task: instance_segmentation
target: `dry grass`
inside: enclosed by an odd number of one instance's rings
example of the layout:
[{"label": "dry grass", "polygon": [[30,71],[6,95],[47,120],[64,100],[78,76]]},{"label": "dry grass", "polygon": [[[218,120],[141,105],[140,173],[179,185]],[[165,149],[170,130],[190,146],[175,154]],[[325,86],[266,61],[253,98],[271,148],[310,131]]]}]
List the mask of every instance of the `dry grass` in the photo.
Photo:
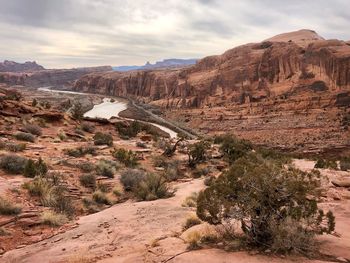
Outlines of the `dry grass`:
[{"label": "dry grass", "polygon": [[60,226],[64,224],[68,221],[68,218],[63,214],[56,213],[52,211],[44,211],[41,216],[41,220],[42,224],[46,224],[47,225],[57,227],[55,226]]},{"label": "dry grass", "polygon": [[190,196],[186,197],[182,204],[183,207],[195,207],[197,206],[197,202],[198,194],[199,193],[193,192]]}]

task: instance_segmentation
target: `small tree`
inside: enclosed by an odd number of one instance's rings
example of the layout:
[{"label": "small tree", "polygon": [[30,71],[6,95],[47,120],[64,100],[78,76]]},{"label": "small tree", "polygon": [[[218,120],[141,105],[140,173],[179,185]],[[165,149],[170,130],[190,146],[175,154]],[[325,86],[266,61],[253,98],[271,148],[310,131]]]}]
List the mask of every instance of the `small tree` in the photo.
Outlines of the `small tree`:
[{"label": "small tree", "polygon": [[[241,228],[251,244],[261,247],[278,247],[279,252],[288,252],[292,250],[302,251],[308,247],[301,244],[297,240],[310,241],[315,234],[329,233],[335,229],[334,217],[331,212],[325,213],[317,207],[316,199],[319,195],[320,173],[315,170],[310,173],[304,172],[292,167],[287,167],[279,162],[263,159],[260,155],[251,154],[236,161],[229,171],[221,175],[213,184],[199,194],[197,202],[197,214],[199,218],[212,224],[225,224],[233,220],[241,223]],[[288,236],[288,242],[295,239],[295,242],[275,245],[281,236]],[[290,234],[288,227],[291,221],[297,230]],[[303,235],[303,238],[295,238],[295,235]],[[280,235],[283,231],[287,231],[287,235]]]},{"label": "small tree", "polygon": [[220,150],[223,154],[226,161],[232,164],[238,159],[242,157],[252,150],[252,146],[250,142],[245,140],[240,140],[237,138],[231,135],[228,134],[226,135],[219,136],[215,138],[214,143],[221,144],[220,149]]},{"label": "small tree", "polygon": [[36,99],[34,98],[32,102],[32,106],[35,107],[36,107],[38,103]]},{"label": "small tree", "polygon": [[73,118],[77,120],[81,120],[83,118],[84,112],[82,104],[80,102],[76,102],[73,105],[72,109],[71,107],[71,113]]},{"label": "small tree", "polygon": [[113,138],[110,134],[100,133],[102,132],[98,132],[94,135],[93,140],[94,138],[94,144],[97,145],[104,145],[113,146]]},{"label": "small tree", "polygon": [[205,161],[207,157],[207,150],[210,149],[210,142],[206,141],[200,141],[189,146],[188,155],[188,163],[190,167],[194,167],[199,163]]}]

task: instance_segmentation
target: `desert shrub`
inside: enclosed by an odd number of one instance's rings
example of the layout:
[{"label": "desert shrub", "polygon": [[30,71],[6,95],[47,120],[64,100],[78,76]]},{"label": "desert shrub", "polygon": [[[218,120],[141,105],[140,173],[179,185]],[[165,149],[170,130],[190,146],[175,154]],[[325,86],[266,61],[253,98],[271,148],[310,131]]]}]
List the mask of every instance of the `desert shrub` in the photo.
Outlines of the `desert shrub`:
[{"label": "desert shrub", "polygon": [[340,161],[340,168],[342,171],[346,171],[350,170],[350,157],[345,157],[347,158],[342,158]]},{"label": "desert shrub", "polygon": [[61,133],[60,131],[57,135],[58,137],[61,141],[65,141],[67,138],[67,137],[65,133],[61,131]]},{"label": "desert shrub", "polygon": [[97,190],[101,191],[102,192],[106,193],[110,192],[110,188],[108,184],[100,182],[98,182],[97,185]]},{"label": "desert shrub", "polygon": [[34,98],[32,101],[32,105],[31,103],[32,107],[36,107],[38,103],[36,99]]},{"label": "desert shrub", "polygon": [[136,145],[137,147],[146,149],[147,148],[147,144],[143,142],[137,142]]},{"label": "desert shrub", "polygon": [[14,174],[20,174],[24,172],[24,169],[27,162],[27,159],[18,155],[10,154],[11,155],[7,155],[0,157],[0,168],[9,173]]},{"label": "desert shrub", "polygon": [[146,175],[144,171],[137,169],[127,169],[121,173],[121,177],[120,180],[123,186],[126,191],[129,191],[137,187],[140,183],[145,177]]},{"label": "desert shrub", "polygon": [[41,136],[42,134],[42,130],[40,126],[33,124],[26,124],[23,128],[23,130],[27,133],[29,133],[33,135]]},{"label": "desert shrub", "polygon": [[[229,170],[218,177],[214,184],[200,193],[197,202],[197,214],[200,219],[216,225],[236,220],[240,222],[242,230],[249,244],[264,248],[273,246],[276,237],[275,228],[284,229],[287,218],[294,220],[294,225],[298,227],[303,231],[295,231],[294,235],[309,233],[312,237],[317,234],[328,233],[334,230],[334,217],[330,211],[326,214],[317,207],[317,199],[320,194],[320,173],[316,170],[309,173],[301,171],[293,167],[271,160],[266,160],[260,156],[252,153],[235,162]],[[298,239],[298,237],[288,237],[292,239]],[[293,235],[290,231],[287,235]]]},{"label": "desert shrub", "polygon": [[67,216],[63,214],[56,213],[52,211],[46,211],[42,213],[40,218],[42,223],[43,224],[44,224],[55,227],[60,226],[66,223],[68,220]]},{"label": "desert shrub", "polygon": [[134,121],[130,123],[123,122],[119,122],[115,124],[116,129],[121,137],[124,138],[132,138],[136,137],[139,133],[143,131],[147,133],[156,137],[158,136],[158,133],[156,129],[151,125],[150,124],[137,121]]},{"label": "desert shrub", "polygon": [[122,163],[127,167],[135,167],[138,163],[137,157],[135,153],[132,151],[121,148],[119,149],[115,149],[113,153],[112,154],[114,158],[115,158]]},{"label": "desert shrub", "polygon": [[21,212],[21,208],[19,206],[15,205],[8,200],[1,197],[0,198],[0,215],[16,215],[20,213]]},{"label": "desert shrub", "polygon": [[273,149],[263,148],[262,147],[257,150],[257,151],[263,158],[267,159],[271,159],[276,161],[280,161],[283,163],[290,163],[292,159],[291,158],[288,154],[284,153],[278,151]]},{"label": "desert shrub", "polygon": [[94,138],[94,144],[97,145],[104,145],[113,146],[113,138],[110,134],[100,133],[102,132],[98,132],[94,135],[93,140]]},{"label": "desert shrub", "polygon": [[195,215],[191,215],[191,216],[187,218],[183,226],[183,230],[186,230],[196,225],[197,225],[201,224],[201,220],[196,216]]},{"label": "desert shrub", "polygon": [[314,167],[315,168],[328,169],[332,169],[336,170],[338,167],[337,162],[333,160],[328,160],[320,158],[319,158],[316,163]]},{"label": "desert shrub", "polygon": [[167,198],[173,195],[173,192],[170,190],[164,177],[161,176],[156,174],[147,174],[144,179],[140,182],[133,192],[135,195],[139,200],[148,201],[154,200],[162,198]]},{"label": "desert shrub", "polygon": [[80,180],[81,185],[87,188],[90,188],[95,189],[96,187],[96,176],[93,174],[84,174],[79,177],[79,182]]},{"label": "desert shrub", "polygon": [[117,131],[121,137],[126,138],[132,138],[137,136],[141,129],[139,124],[140,124],[139,122],[135,121],[131,122],[133,123],[117,122],[115,125]]},{"label": "desert shrub", "polygon": [[199,193],[193,192],[190,196],[186,197],[182,204],[183,207],[195,207],[197,206],[197,202],[198,194]]},{"label": "desert shrub", "polygon": [[204,180],[204,184],[207,186],[211,186],[215,181],[215,177],[213,176],[206,176]]},{"label": "desert shrub", "polygon": [[56,213],[63,213],[68,216],[72,216],[75,212],[75,208],[73,205],[71,198],[66,195],[67,189],[63,187],[55,182],[53,177],[47,177],[37,176],[30,182],[24,184],[23,187],[28,190],[30,195],[39,197],[40,201],[43,206],[52,207]]},{"label": "desert shrub", "polygon": [[26,149],[26,145],[25,143],[21,143],[17,144],[18,143],[12,143],[10,142],[5,144],[5,148],[9,151],[14,152],[21,152],[25,150]]},{"label": "desert shrub", "polygon": [[119,189],[121,188],[117,186],[113,188],[112,192],[116,197],[120,197],[122,194],[122,189]]},{"label": "desert shrub", "polygon": [[66,154],[73,157],[78,158],[78,157],[82,157],[88,154],[95,155],[96,155],[96,148],[92,146],[83,146],[85,147],[80,146],[80,147],[69,149],[64,149],[65,154]]},{"label": "desert shrub", "polygon": [[82,104],[79,102],[75,102],[72,107],[71,110],[71,114],[72,118],[77,119],[75,120],[80,120],[82,119],[84,114],[84,110]]},{"label": "desert shrub", "polygon": [[87,122],[83,122],[80,126],[80,128],[84,131],[89,133],[93,133],[95,131],[95,127],[94,125]]},{"label": "desert shrub", "polygon": [[194,167],[199,163],[205,161],[207,158],[207,152],[210,148],[210,142],[206,141],[200,141],[189,146],[188,155],[188,162],[190,167]]},{"label": "desert shrub", "polygon": [[162,155],[158,156],[155,156],[153,159],[153,163],[155,167],[161,167],[165,169],[164,175],[167,181],[172,182],[170,181],[175,181],[182,177],[182,173],[180,169],[180,161],[176,160],[170,161],[169,159]]},{"label": "desert shrub", "polygon": [[29,159],[26,163],[26,164],[24,168],[24,176],[32,178],[39,175],[45,175],[48,171],[48,169],[46,163],[40,158],[39,157],[38,161],[33,161],[35,160]]},{"label": "desert shrub", "polygon": [[187,250],[192,250],[199,249],[200,247],[201,238],[202,238],[199,232],[197,231],[193,231],[187,235],[186,241],[188,244]]},{"label": "desert shrub", "polygon": [[86,173],[92,172],[95,171],[96,167],[95,164],[85,161],[87,162],[82,162],[78,164],[78,166],[80,169],[82,171]]},{"label": "desert shrub", "polygon": [[203,167],[201,168],[195,168],[192,173],[192,177],[195,178],[200,178],[200,177],[208,175],[210,173],[210,169],[207,167]]},{"label": "desert shrub", "polygon": [[305,251],[312,252],[315,248],[315,242],[313,238],[314,236],[312,232],[308,231],[302,227],[298,221],[289,217],[279,224],[270,224],[271,230],[272,241],[271,246],[271,250],[277,253],[284,253],[288,252],[291,253],[304,254]]},{"label": "desert shrub", "polygon": [[106,193],[103,192],[98,190],[93,193],[93,199],[96,203],[101,204],[110,205],[111,203],[110,199],[107,197]]},{"label": "desert shrub", "polygon": [[114,175],[119,167],[117,163],[113,161],[103,159],[98,162],[96,166],[96,172],[100,175],[110,178],[114,178]]},{"label": "desert shrub", "polygon": [[31,196],[43,197],[50,194],[50,192],[54,185],[45,178],[42,177],[38,177],[36,178],[30,182],[24,184],[23,187],[28,190],[28,191]]},{"label": "desert shrub", "polygon": [[14,136],[17,140],[30,142],[34,143],[35,141],[35,136],[30,133],[22,132],[17,132]]},{"label": "desert shrub", "polygon": [[226,161],[232,164],[238,159],[242,157],[252,150],[252,146],[251,143],[245,140],[241,140],[231,135],[226,134],[228,135],[224,135],[216,137],[215,136],[214,143],[216,144],[220,144],[220,150],[223,154]]}]

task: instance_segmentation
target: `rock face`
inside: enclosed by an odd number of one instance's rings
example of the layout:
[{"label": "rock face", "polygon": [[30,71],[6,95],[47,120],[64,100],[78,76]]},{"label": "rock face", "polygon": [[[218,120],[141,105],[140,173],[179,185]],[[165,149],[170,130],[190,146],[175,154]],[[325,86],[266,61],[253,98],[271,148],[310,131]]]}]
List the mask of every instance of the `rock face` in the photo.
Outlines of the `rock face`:
[{"label": "rock face", "polygon": [[204,133],[214,133],[231,131],[254,142],[284,148],[296,147],[305,150],[312,151],[320,148],[345,148],[350,142],[345,121],[350,113],[346,110],[350,105],[350,46],[347,42],[336,40],[325,40],[309,29],[276,36],[263,42],[244,45],[229,50],[222,55],[207,57],[199,61],[193,66],[185,69],[171,70],[150,70],[122,73],[116,72],[88,74],[75,83],[74,90],[129,97],[165,108],[167,116],[178,121],[182,121]]},{"label": "rock face", "polygon": [[19,85],[35,87],[50,86],[54,86],[58,88],[63,87],[67,87],[72,86],[74,81],[87,74],[94,72],[101,72],[112,71],[112,68],[109,66],[103,66],[99,67],[78,68],[70,69],[59,69],[41,70],[30,72],[8,72],[0,73],[0,83],[5,83],[11,85]]},{"label": "rock face", "polygon": [[17,63],[13,61],[11,61],[5,60],[4,62],[0,63],[0,72],[31,72],[35,71],[44,70],[44,66],[43,68],[42,66],[37,64],[35,61],[33,62]]},{"label": "rock face", "polygon": [[182,70],[157,70],[130,72],[121,73],[117,72],[87,75],[76,82],[74,89],[80,91],[86,91],[136,97],[161,106],[174,107],[193,107],[214,106],[223,104],[256,102],[275,97],[288,95],[303,90],[308,89],[314,92],[337,93],[350,91],[350,47],[346,42],[335,40],[324,40],[313,31],[302,30],[297,32],[277,36],[261,43],[243,45],[230,50],[219,56],[206,57],[193,66]]}]

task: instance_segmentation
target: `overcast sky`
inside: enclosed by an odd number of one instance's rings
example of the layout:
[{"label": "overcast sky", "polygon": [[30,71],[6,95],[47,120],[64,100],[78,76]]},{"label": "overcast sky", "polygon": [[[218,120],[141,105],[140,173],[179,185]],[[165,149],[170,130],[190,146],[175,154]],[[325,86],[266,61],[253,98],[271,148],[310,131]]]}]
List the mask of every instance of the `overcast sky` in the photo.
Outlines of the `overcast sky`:
[{"label": "overcast sky", "polygon": [[139,65],[149,61],[153,62],[166,58],[200,58],[208,55],[219,54],[232,47],[249,42],[257,42],[280,33],[306,28],[316,30],[322,37],[350,40],[350,0],[344,0],[284,0],[134,0],[0,0],[0,59],[14,60],[20,62],[35,60],[47,68],[57,68],[81,66],[110,65]]}]

